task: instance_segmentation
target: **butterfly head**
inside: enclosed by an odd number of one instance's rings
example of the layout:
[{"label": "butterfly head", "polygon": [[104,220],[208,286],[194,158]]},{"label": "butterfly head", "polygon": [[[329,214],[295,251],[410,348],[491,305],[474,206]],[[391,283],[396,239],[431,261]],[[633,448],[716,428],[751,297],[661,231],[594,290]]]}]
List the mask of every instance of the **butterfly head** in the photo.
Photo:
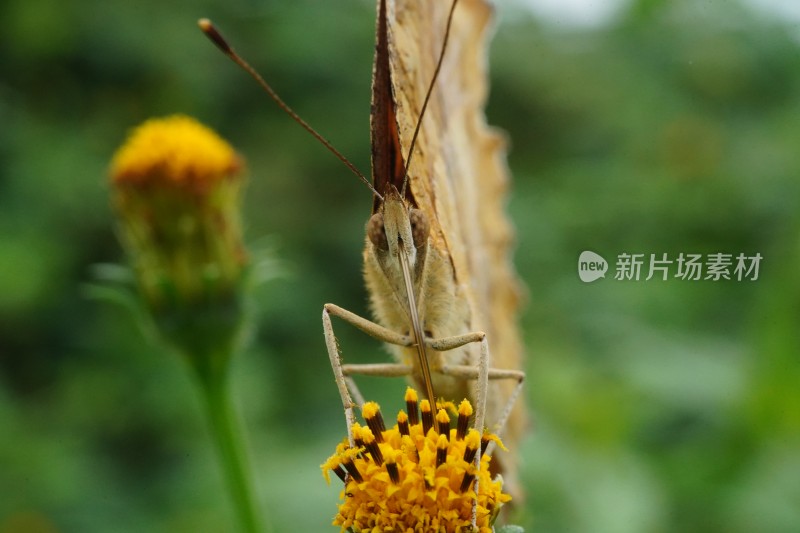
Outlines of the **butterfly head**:
[{"label": "butterfly head", "polygon": [[397,258],[401,252],[406,254],[412,269],[416,268],[420,261],[420,252],[426,246],[430,229],[428,218],[422,211],[412,206],[404,200],[396,189],[392,188],[386,195],[378,210],[371,217],[367,225],[367,234],[378,255],[388,258]]}]

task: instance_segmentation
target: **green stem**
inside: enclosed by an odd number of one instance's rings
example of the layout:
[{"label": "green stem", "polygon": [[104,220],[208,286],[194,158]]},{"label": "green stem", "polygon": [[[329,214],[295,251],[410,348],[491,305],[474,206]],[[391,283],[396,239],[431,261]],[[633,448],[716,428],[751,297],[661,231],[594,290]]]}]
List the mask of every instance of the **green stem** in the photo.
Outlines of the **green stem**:
[{"label": "green stem", "polygon": [[253,484],[248,474],[249,470],[241,439],[241,434],[231,404],[227,384],[227,371],[205,371],[198,369],[209,425],[213,435],[232,498],[242,526],[242,531],[249,533],[262,533],[264,529],[254,498]]}]

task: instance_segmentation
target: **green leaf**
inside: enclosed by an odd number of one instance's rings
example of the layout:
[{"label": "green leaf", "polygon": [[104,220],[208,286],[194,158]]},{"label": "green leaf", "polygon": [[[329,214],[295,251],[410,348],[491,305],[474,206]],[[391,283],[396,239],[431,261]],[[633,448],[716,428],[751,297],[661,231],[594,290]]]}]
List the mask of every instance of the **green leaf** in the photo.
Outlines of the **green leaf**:
[{"label": "green leaf", "polygon": [[501,527],[501,528],[496,530],[496,533],[524,533],[524,529],[522,527],[515,525],[506,525]]}]

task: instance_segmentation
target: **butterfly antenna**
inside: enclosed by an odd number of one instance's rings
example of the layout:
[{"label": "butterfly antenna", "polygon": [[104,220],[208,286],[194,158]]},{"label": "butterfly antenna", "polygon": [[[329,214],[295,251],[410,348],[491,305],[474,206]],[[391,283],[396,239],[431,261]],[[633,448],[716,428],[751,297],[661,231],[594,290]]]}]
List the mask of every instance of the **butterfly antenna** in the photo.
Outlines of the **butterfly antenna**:
[{"label": "butterfly antenna", "polygon": [[227,56],[235,63],[249,74],[274,101],[287,114],[320,142],[352,171],[358,177],[364,182],[374,195],[383,200],[382,196],[373,186],[363,173],[342,154],[325,138],[300,117],[292,108],[288,106],[256,70],[237,54],[216,28],[210,20],[203,18],[198,21],[198,25],[205,35]]},{"label": "butterfly antenna", "polygon": [[408,172],[410,168],[410,164],[414,151],[415,144],[421,127],[423,118],[442,65],[449,38],[451,26],[455,8],[458,0],[453,0],[449,13],[445,30],[445,34],[442,47],[436,67],[426,95],[423,104],[411,142],[406,160],[405,171],[401,193],[401,197],[405,197],[405,193],[408,179]]}]

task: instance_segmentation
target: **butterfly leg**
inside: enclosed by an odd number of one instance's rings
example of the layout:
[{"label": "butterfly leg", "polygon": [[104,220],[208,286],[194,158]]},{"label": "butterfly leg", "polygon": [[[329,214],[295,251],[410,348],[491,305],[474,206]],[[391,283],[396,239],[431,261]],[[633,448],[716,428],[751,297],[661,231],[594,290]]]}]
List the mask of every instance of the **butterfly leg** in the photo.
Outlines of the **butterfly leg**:
[{"label": "butterfly leg", "polygon": [[[425,339],[426,345],[437,351],[448,351],[475,342],[480,343],[480,354],[478,367],[465,367],[472,371],[468,376],[460,375],[461,365],[445,365],[439,370],[444,374],[470,379],[477,379],[477,388],[474,426],[478,431],[482,431],[485,419],[486,405],[490,367],[490,357],[488,344],[485,332],[473,332],[462,335],[437,339]],[[471,519],[471,524],[474,530],[477,530],[477,497],[479,493],[479,477],[476,473],[480,471],[481,459],[481,451],[479,447],[474,460],[476,472],[474,483],[474,490],[476,497],[472,502]],[[453,366],[457,366],[456,372],[451,372]]]},{"label": "butterfly leg", "polygon": [[[327,350],[344,409],[348,434],[349,444],[353,446],[352,426],[355,421],[353,409],[363,405],[364,399],[350,375],[356,374],[380,376],[408,376],[412,370],[410,366],[390,363],[378,364],[343,365],[331,320],[331,315],[339,318],[379,340],[403,346],[409,346],[414,343],[410,337],[398,334],[373,322],[333,304],[325,304],[322,316],[324,333]],[[355,396],[355,403],[352,397]]]},{"label": "butterfly leg", "polygon": [[[477,400],[479,405],[485,407],[486,399],[488,392],[488,380],[513,380],[517,382],[516,386],[509,398],[499,418],[492,429],[495,434],[499,436],[504,428],[523,386],[525,375],[524,371],[508,369],[498,369],[490,367],[489,351],[485,333],[481,332],[475,332],[462,335],[437,339],[426,339],[426,345],[438,351],[448,351],[462,346],[471,342],[481,342],[481,352],[478,367],[467,365],[445,365],[440,368],[441,373],[468,380],[478,379]],[[479,418],[476,409],[476,427],[482,427],[483,417]]]},{"label": "butterfly leg", "polygon": [[[481,432],[484,425],[489,380],[514,379],[517,383],[493,429],[493,433],[499,437],[509,417],[515,403],[522,389],[525,373],[521,371],[491,368],[488,342],[484,332],[474,332],[462,335],[437,339],[426,339],[426,344],[436,351],[448,351],[465,345],[472,342],[479,342],[481,346],[479,359],[477,367],[469,365],[444,365],[438,370],[443,374],[461,378],[465,380],[477,380],[475,427]],[[491,441],[484,453],[491,455],[494,449],[495,442]],[[475,462],[476,468],[480,468],[481,453],[479,449]],[[472,511],[473,526],[476,519],[476,501],[474,501]],[[478,494],[478,476],[475,480],[475,493]]]},{"label": "butterfly leg", "polygon": [[[382,364],[360,364],[342,365],[341,359],[331,320],[331,314],[341,319],[369,335],[381,341],[405,347],[412,346],[414,341],[411,337],[396,333],[373,322],[333,304],[325,304],[323,311],[323,326],[327,349],[344,408],[350,442],[353,446],[352,427],[354,421],[353,408],[363,405],[363,399],[356,385],[350,376],[355,374],[387,377],[394,376],[409,376],[413,369],[407,365],[386,363]],[[480,356],[478,366],[456,365],[446,365],[441,368],[440,372],[465,379],[474,379],[478,381],[475,410],[475,427],[480,431],[484,426],[489,380],[502,379],[516,379],[518,384],[496,427],[499,431],[504,425],[522,386],[525,374],[519,371],[494,369],[490,367],[489,348],[485,333],[481,332],[474,332],[458,336],[425,340],[426,345],[437,351],[447,351],[472,343],[480,343]],[[477,499],[473,501],[471,522],[476,531],[477,509]],[[474,461],[476,469],[480,468],[481,454],[479,449]],[[474,482],[474,492],[478,494],[478,476]],[[351,395],[356,397],[355,404]]]},{"label": "butterfly leg", "polygon": [[[502,437],[503,430],[523,387],[525,376],[524,371],[490,368],[488,370],[488,381],[503,380],[515,380],[516,384],[492,430],[498,437]],[[462,365],[447,365],[442,367],[441,372],[448,375],[459,377],[466,379],[478,379],[479,385],[477,393],[479,397],[488,393],[488,387],[480,387],[481,380],[479,370],[472,366]],[[492,451],[494,447],[494,441],[487,450],[487,453]]]}]

